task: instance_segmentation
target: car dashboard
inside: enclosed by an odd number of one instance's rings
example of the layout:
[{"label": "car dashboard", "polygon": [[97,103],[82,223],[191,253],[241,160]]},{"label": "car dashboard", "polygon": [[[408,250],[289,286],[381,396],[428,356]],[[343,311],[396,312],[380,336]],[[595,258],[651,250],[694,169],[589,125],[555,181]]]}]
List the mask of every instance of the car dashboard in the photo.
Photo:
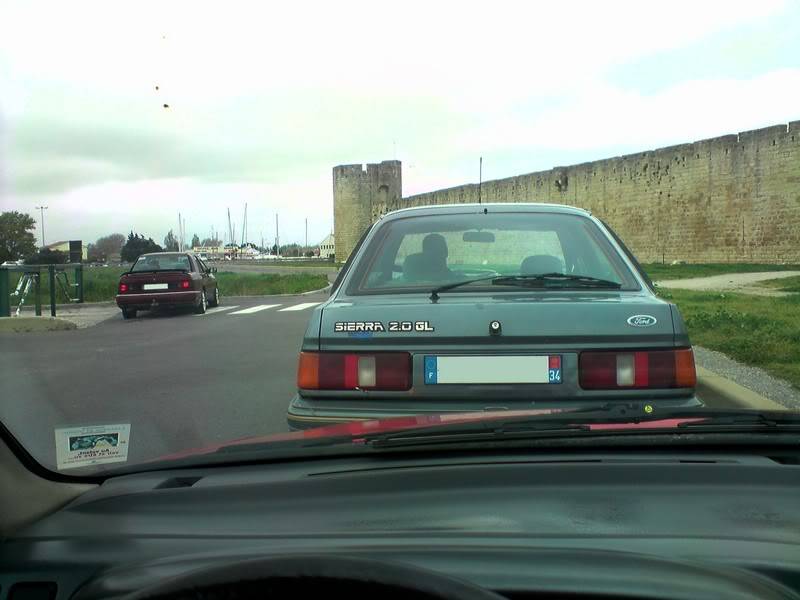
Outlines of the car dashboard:
[{"label": "car dashboard", "polygon": [[[624,452],[499,452],[347,457],[266,464],[160,471],[115,477],[0,543],[0,600],[127,598],[156,583],[220,566],[289,557],[302,564],[332,558],[370,561],[446,576],[511,599],[549,597],[556,593],[571,598],[800,598],[800,466],[796,461],[750,453],[669,452],[641,450]],[[196,590],[174,598],[246,597],[255,590],[294,590],[303,579],[280,580],[289,588],[275,588],[275,582],[235,577],[218,596]],[[328,590],[359,596],[393,597],[343,578],[335,585],[315,586],[307,580],[302,595]],[[427,597],[421,590],[406,590],[397,597]]]}]

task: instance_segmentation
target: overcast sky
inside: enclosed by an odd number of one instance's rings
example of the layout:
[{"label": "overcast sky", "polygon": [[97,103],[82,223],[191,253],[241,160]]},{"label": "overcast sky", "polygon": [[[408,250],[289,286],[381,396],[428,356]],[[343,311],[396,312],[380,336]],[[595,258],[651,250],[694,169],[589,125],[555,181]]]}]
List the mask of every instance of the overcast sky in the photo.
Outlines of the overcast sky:
[{"label": "overcast sky", "polygon": [[281,217],[281,241],[302,241],[307,217],[310,242],[318,242],[333,226],[331,167],[340,164],[403,160],[404,196],[478,180],[478,156],[484,156],[484,179],[492,179],[800,119],[800,2],[775,0],[707,2],[501,2],[290,2],[62,1],[0,1],[0,209],[34,213],[44,203],[46,240],[77,239],[92,241],[103,234],[135,230],[161,241],[183,212],[189,236],[227,228],[227,207],[239,229],[247,202],[250,240],[274,239],[276,211]]}]

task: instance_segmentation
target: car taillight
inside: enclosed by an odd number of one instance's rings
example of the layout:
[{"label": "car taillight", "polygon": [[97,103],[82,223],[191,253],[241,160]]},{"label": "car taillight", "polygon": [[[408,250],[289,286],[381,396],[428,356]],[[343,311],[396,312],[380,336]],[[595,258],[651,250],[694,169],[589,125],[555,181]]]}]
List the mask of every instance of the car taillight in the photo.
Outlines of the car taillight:
[{"label": "car taillight", "polygon": [[180,283],[180,287],[183,289],[189,289],[191,284],[190,280],[182,280]]},{"label": "car taillight", "polygon": [[297,379],[298,388],[312,390],[354,390],[359,389],[395,391],[408,390],[411,386],[411,358],[409,353],[386,353],[364,354],[338,353],[320,353],[300,352]]},{"label": "car taillight", "polygon": [[693,388],[697,382],[693,352],[691,348],[671,350],[618,352],[581,352],[579,363],[579,376],[580,386],[584,389],[621,389],[630,388],[634,389],[649,388]]},{"label": "car taillight", "polygon": [[119,293],[127,293],[129,288],[128,287],[127,283],[121,282],[119,284]]}]

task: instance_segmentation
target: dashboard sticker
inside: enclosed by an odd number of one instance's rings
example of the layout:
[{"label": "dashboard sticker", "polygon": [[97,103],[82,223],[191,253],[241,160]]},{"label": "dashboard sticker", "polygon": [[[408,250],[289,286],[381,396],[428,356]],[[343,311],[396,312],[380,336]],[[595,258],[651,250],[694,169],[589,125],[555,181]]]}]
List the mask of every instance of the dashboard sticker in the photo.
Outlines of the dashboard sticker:
[{"label": "dashboard sticker", "polygon": [[59,470],[108,463],[127,462],[130,432],[130,424],[117,424],[55,429],[55,436],[57,467]]}]

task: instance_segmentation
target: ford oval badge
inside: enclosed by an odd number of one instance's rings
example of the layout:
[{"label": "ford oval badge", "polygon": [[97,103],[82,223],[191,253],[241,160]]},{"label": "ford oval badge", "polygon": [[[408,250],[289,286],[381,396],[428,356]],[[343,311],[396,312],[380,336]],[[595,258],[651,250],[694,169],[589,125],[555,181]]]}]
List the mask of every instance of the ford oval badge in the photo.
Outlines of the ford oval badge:
[{"label": "ford oval badge", "polygon": [[627,323],[632,326],[637,327],[647,327],[655,325],[657,323],[657,319],[650,315],[633,315],[627,319]]}]

